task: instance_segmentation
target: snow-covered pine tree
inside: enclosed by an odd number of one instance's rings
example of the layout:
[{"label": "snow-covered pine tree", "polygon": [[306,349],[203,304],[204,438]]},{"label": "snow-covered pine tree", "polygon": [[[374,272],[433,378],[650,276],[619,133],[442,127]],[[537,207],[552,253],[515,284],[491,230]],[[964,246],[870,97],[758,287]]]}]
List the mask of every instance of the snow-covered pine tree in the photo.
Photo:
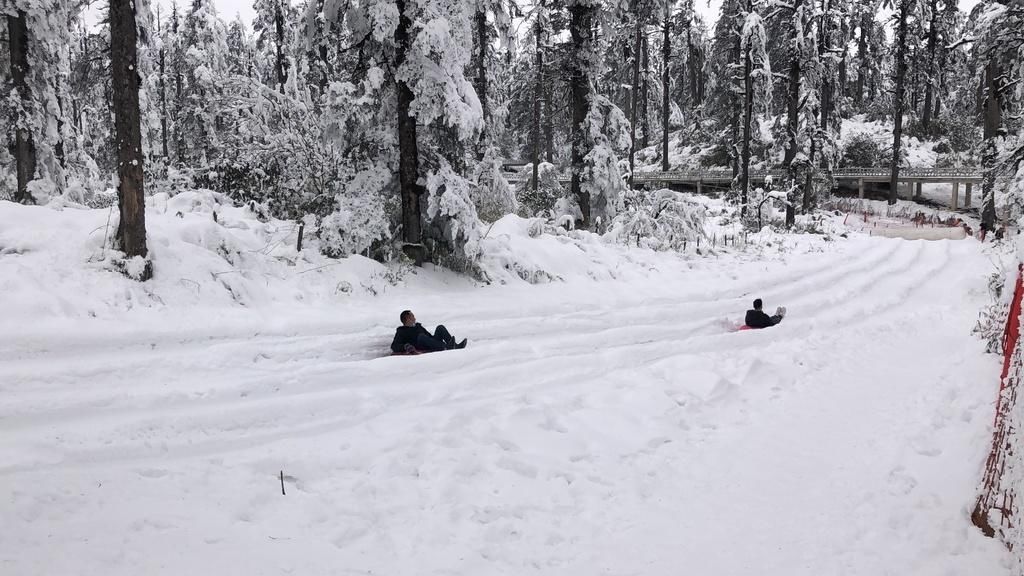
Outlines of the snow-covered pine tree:
[{"label": "snow-covered pine tree", "polygon": [[296,11],[288,0],[255,0],[254,5],[255,16],[252,24],[256,39],[256,47],[260,55],[259,61],[264,65],[261,74],[265,83],[283,93],[288,76],[291,55],[288,50],[294,44],[294,34],[293,25],[296,19]]},{"label": "snow-covered pine tree", "polygon": [[895,46],[895,68],[893,81],[895,86],[893,98],[893,151],[891,171],[889,198],[889,204],[895,204],[897,200],[903,129],[906,93],[908,61],[908,32],[910,21],[916,14],[918,0],[887,0],[887,6],[895,9],[894,19],[896,27]]},{"label": "snow-covered pine tree", "polygon": [[190,12],[185,19],[182,32],[183,48],[184,84],[180,142],[185,148],[179,151],[180,160],[203,177],[209,176],[208,171],[220,153],[231,153],[218,148],[218,106],[223,92],[223,79],[228,76],[226,26],[217,16],[213,0],[193,0]]},{"label": "snow-covered pine tree", "polygon": [[67,90],[69,79],[69,61],[67,49],[70,42],[72,26],[80,6],[66,0],[1,0],[0,13],[4,15],[7,26],[7,51],[11,81],[10,87],[16,95],[9,104],[10,125],[15,128],[7,133],[14,158],[16,178],[15,200],[24,203],[44,202],[51,196],[63,192],[67,180],[63,166],[66,106],[62,106],[61,93]]},{"label": "snow-covered pine tree", "polygon": [[975,60],[981,76],[980,106],[983,120],[982,167],[984,176],[981,215],[983,229],[993,230],[996,218],[996,180],[1000,170],[1007,169],[1016,175],[1012,194],[1021,195],[1021,181],[1024,176],[1019,168],[1024,164],[1024,147],[1017,138],[1010,138],[1006,128],[1005,108],[1019,108],[1024,99],[1024,9],[1019,3],[990,0],[976,8],[975,44]]},{"label": "snow-covered pine tree", "polygon": [[625,6],[619,3],[603,3],[596,0],[575,0],[569,3],[571,48],[571,74],[570,78],[572,121],[571,127],[572,159],[571,192],[580,209],[582,227],[607,226],[620,208],[625,187],[619,167],[618,154],[631,144],[628,131],[629,125],[623,112],[607,98],[596,92],[595,81],[600,75],[600,43],[595,34],[600,16],[612,18]]},{"label": "snow-covered pine tree", "polygon": [[740,33],[740,46],[743,63],[742,73],[743,93],[742,127],[743,133],[739,180],[738,184],[740,193],[741,213],[745,215],[750,191],[750,180],[749,175],[751,158],[752,133],[756,120],[754,113],[755,105],[766,115],[770,107],[773,85],[773,77],[766,47],[766,36],[763,21],[752,0],[747,0],[743,9],[743,23]]},{"label": "snow-covered pine tree", "polygon": [[22,203],[32,203],[34,200],[28,189],[29,183],[35,178],[36,162],[36,154],[32,127],[33,94],[29,86],[29,46],[28,15],[25,10],[15,7],[5,7],[7,24],[8,50],[13,88],[19,97],[13,107],[14,117],[11,123],[14,128],[14,157],[16,165],[17,180],[14,201]]},{"label": "snow-covered pine tree", "polygon": [[255,43],[240,15],[237,15],[228,28],[226,39],[228,71],[233,75],[254,78],[256,73],[255,66],[256,59],[255,54]]}]

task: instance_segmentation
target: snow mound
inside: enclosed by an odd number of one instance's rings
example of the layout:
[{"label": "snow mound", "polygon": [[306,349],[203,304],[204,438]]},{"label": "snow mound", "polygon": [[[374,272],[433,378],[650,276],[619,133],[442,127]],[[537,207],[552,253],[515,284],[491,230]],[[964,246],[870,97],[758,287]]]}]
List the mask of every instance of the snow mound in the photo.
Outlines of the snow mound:
[{"label": "snow mound", "polygon": [[303,251],[296,250],[298,228],[292,221],[263,220],[247,207],[233,207],[223,195],[207,191],[194,191],[170,197],[162,193],[147,199],[147,221],[149,254],[156,272],[153,280],[142,284],[124,277],[113,265],[117,253],[105,247],[118,226],[116,209],[70,209],[62,206],[30,207],[0,201],[0,289],[5,295],[0,310],[5,321],[39,321],[51,318],[88,318],[112,316],[138,308],[171,309],[246,307],[314,300],[329,302],[347,299],[355,293],[377,294],[398,281],[398,271],[358,255],[335,261],[320,255],[315,237],[307,231]]}]

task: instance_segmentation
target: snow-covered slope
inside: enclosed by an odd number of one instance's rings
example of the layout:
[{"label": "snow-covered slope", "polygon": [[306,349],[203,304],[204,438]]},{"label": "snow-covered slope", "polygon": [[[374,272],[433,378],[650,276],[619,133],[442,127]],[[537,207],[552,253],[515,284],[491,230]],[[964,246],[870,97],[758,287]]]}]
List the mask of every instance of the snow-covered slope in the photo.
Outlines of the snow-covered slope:
[{"label": "snow-covered slope", "polygon": [[[90,250],[56,255],[45,248],[103,223],[95,214],[66,210],[57,229],[43,211],[3,205],[6,214],[0,270],[5,292],[30,280],[40,260],[52,264],[44,283],[18,288],[15,301],[35,308],[8,321],[0,338],[0,493],[0,574],[554,574],[879,575],[1009,574],[1003,549],[971,528],[967,515],[988,441],[999,364],[970,333],[978,308],[988,302],[985,281],[990,265],[974,241],[910,242],[862,237],[830,242],[808,234],[764,262],[731,256],[694,260],[636,250],[617,251],[616,279],[594,282],[582,264],[563,282],[480,286],[427,270],[370,295],[358,278],[388,272],[367,260],[344,261],[327,277],[312,272],[290,281],[283,271],[316,264],[284,249],[259,264],[271,289],[240,305],[231,293],[195,296],[173,277],[135,288],[108,270],[81,271]],[[184,213],[177,226],[153,217],[154,259],[213,273],[223,264],[205,254],[222,236],[197,216]],[[470,340],[468,350],[416,357],[382,357],[401,308]],[[761,332],[732,332],[752,298],[790,308],[783,325]],[[546,238],[552,258],[602,259],[568,239]],[[509,235],[513,252],[524,251],[512,221],[490,232]],[[348,273],[354,289],[343,295],[328,291]],[[24,226],[39,226],[36,242],[21,241]],[[175,248],[184,238],[194,238],[195,255]],[[33,315],[49,319],[49,328],[28,322]]]}]

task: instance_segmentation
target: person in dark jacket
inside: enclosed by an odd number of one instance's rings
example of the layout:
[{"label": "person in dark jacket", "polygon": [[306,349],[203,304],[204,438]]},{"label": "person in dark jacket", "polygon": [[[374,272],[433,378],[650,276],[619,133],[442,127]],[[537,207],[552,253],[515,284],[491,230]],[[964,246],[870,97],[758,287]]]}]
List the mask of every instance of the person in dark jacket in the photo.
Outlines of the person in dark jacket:
[{"label": "person in dark jacket", "polygon": [[456,344],[455,339],[443,325],[438,325],[433,334],[416,321],[416,317],[411,311],[406,310],[401,313],[400,318],[402,325],[397,328],[395,336],[391,346],[392,351],[396,353],[409,352],[413,350],[424,352],[431,352],[465,348],[467,344],[466,338]]},{"label": "person in dark jacket", "polygon": [[782,321],[786,311],[784,307],[779,307],[774,316],[768,316],[762,309],[763,305],[762,300],[759,298],[754,300],[753,305],[753,309],[746,312],[745,323],[748,327],[756,329],[765,328],[777,325]]}]

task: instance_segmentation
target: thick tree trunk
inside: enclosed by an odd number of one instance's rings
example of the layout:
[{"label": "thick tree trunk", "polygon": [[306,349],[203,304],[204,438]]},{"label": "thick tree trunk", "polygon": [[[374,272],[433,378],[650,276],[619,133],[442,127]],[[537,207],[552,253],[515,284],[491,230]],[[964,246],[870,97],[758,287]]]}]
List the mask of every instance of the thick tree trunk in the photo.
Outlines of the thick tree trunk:
[{"label": "thick tree trunk", "polygon": [[898,197],[898,188],[901,154],[901,145],[903,117],[905,104],[905,87],[907,67],[907,60],[906,56],[907,48],[908,19],[912,0],[900,0],[898,8],[898,21],[896,41],[896,66],[894,103],[893,153],[890,182],[889,204],[896,204]]},{"label": "thick tree trunk", "polygon": [[281,93],[285,93],[285,87],[287,79],[285,56],[284,54],[285,34],[285,19],[280,2],[277,4],[274,15],[276,36],[276,72],[278,83],[278,88]]},{"label": "thick tree trunk", "polygon": [[[787,121],[787,142],[783,164],[789,169],[798,152],[799,113],[800,107],[801,77],[800,54],[796,48],[799,30],[795,23],[792,27],[791,47],[793,51],[791,55],[788,74]],[[795,13],[799,11],[801,6],[801,0],[795,0],[793,9]]]},{"label": "thick tree trunk", "polygon": [[[806,171],[801,207],[804,214],[809,214],[815,202],[814,175],[814,169]],[[818,126],[808,126],[810,145],[808,160],[810,167],[815,166],[818,148]],[[813,122],[816,111],[812,111],[811,117],[811,122]]]},{"label": "thick tree trunk", "polygon": [[[113,100],[118,154],[118,193],[120,216],[117,236],[120,248],[128,258],[139,256],[145,258],[148,254],[146,237],[144,183],[144,159],[142,151],[137,45],[137,28],[134,2],[130,0],[110,0],[111,59]],[[148,263],[139,280],[145,280],[152,276],[152,268]]]},{"label": "thick tree trunk", "polygon": [[638,15],[635,24],[635,30],[634,34],[635,42],[633,53],[630,111],[630,134],[631,138],[629,156],[630,178],[630,184],[632,184],[632,175],[635,169],[635,154],[639,144],[637,136],[638,118],[638,113],[641,99],[639,90],[641,63],[640,53],[642,46],[642,32],[643,24]]},{"label": "thick tree trunk", "polygon": [[[29,71],[27,14],[19,10],[16,15],[7,15],[7,22],[10,62],[13,85],[25,109],[31,108],[31,94],[27,81]],[[14,201],[25,204],[34,203],[34,197],[29,193],[28,186],[35,176],[36,162],[36,153],[31,132],[28,128],[28,119],[18,113],[15,130],[14,158],[16,163],[17,187],[14,197]]]},{"label": "thick tree trunk", "polygon": [[[406,82],[397,79],[397,103],[399,154],[399,179],[402,202],[402,222],[404,243],[417,246],[406,250],[407,254],[420,262],[424,255],[418,247],[421,243],[420,189],[417,184],[418,174],[418,151],[416,119],[412,116],[410,111],[414,96]],[[395,32],[396,59],[395,68],[401,67],[404,62],[411,43],[410,35],[412,23],[407,14],[406,0],[397,0],[399,22]]]},{"label": "thick tree trunk", "polygon": [[789,81],[787,103],[787,141],[783,163],[787,168],[792,164],[799,150],[798,136],[799,128],[799,121],[801,77],[801,71],[799,57],[793,57],[790,62],[788,76]]},{"label": "thick tree trunk", "polygon": [[[793,163],[799,150],[799,121],[801,82],[801,68],[800,61],[801,55],[797,47],[799,29],[795,23],[792,27],[791,46],[792,51],[788,73],[787,122],[787,141],[783,163],[786,167],[793,182],[796,183],[796,174],[794,170]],[[786,225],[792,227],[795,223],[795,208],[791,203],[786,204]],[[795,0],[793,9],[795,18],[801,7],[801,0]]]},{"label": "thick tree trunk", "polygon": [[553,164],[555,160],[554,155],[554,115],[552,103],[552,82],[544,82],[543,95],[544,96],[542,121],[544,136],[544,146],[545,162]]},{"label": "thick tree trunk", "polygon": [[649,116],[649,79],[650,75],[649,56],[649,43],[645,33],[642,40],[642,51],[641,55],[643,68],[643,72],[641,78],[641,84],[639,110],[641,117],[641,148],[647,148],[649,145],[650,127]]},{"label": "thick tree trunk", "polygon": [[582,173],[584,166],[584,158],[589,151],[586,143],[585,122],[589,106],[589,90],[590,80],[589,75],[590,59],[593,48],[593,24],[596,7],[575,3],[569,7],[570,17],[570,32],[573,50],[570,83],[571,87],[572,129],[571,141],[572,145],[571,163],[572,167],[571,192],[577,200],[582,214],[582,226],[588,229],[591,225],[590,196],[582,190]]},{"label": "thick tree trunk", "polygon": [[57,104],[58,108],[57,119],[57,140],[54,146],[54,152],[61,168],[66,168],[65,142],[64,137],[65,114],[64,110],[63,85],[59,76],[57,79]]},{"label": "thick tree trunk", "polygon": [[488,124],[490,117],[488,104],[486,62],[488,40],[486,14],[482,9],[478,9],[474,17],[477,47],[475,88],[482,107],[483,121],[484,128],[481,132],[477,150],[477,160],[483,160],[487,141]]},{"label": "thick tree trunk", "polygon": [[668,171],[670,167],[669,158],[670,112],[670,86],[669,65],[671,57],[671,21],[669,9],[667,2],[663,24],[662,67],[662,82],[663,86],[662,101],[662,171]]},{"label": "thick tree trunk", "polygon": [[924,109],[922,114],[921,123],[922,129],[927,133],[930,127],[932,117],[936,70],[935,69],[935,56],[937,40],[937,15],[938,11],[937,0],[930,0],[930,7],[931,15],[928,35],[926,60]]},{"label": "thick tree trunk", "polygon": [[985,71],[985,88],[984,121],[982,162],[983,174],[983,190],[981,216],[982,229],[991,231],[994,226],[996,217],[995,208],[995,184],[998,153],[997,138],[1002,124],[1001,93],[1000,78],[1001,72],[994,58],[989,61]]}]

